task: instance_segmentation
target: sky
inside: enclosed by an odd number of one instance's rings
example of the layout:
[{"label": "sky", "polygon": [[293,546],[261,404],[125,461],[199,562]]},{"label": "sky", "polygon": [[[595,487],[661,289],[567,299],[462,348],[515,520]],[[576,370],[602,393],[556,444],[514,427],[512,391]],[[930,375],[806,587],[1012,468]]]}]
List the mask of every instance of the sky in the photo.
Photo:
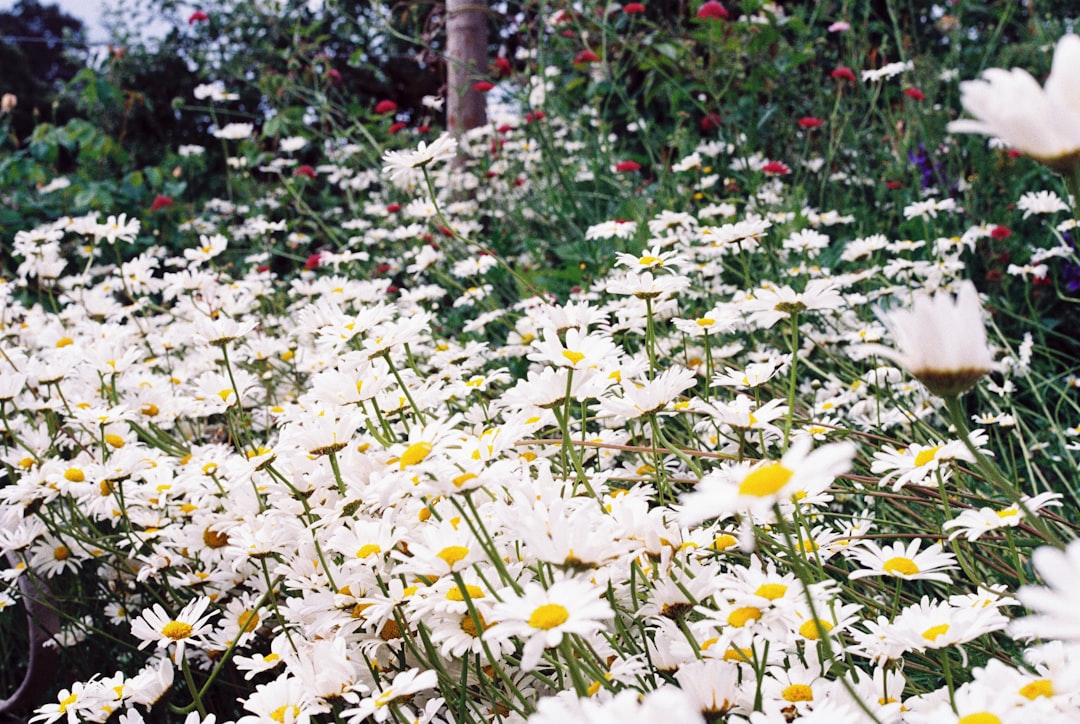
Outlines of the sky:
[{"label": "sky", "polygon": [[[102,24],[103,9],[107,1],[110,5],[122,7],[126,0],[40,0],[42,5],[58,5],[67,14],[83,21],[87,31],[88,40],[92,43],[107,43],[109,39],[108,34]],[[168,26],[164,24],[150,26],[144,29],[148,37],[161,36],[168,30]],[[0,0],[0,11],[8,11],[16,5],[18,0]]]}]

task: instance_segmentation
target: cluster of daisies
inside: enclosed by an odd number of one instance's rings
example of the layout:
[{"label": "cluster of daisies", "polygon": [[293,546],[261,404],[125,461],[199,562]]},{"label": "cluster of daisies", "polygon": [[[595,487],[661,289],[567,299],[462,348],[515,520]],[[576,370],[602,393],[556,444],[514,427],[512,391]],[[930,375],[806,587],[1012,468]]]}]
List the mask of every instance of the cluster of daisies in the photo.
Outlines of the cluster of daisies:
[{"label": "cluster of daisies", "polygon": [[[72,217],[14,234],[17,274],[0,285],[0,411],[4,427],[0,492],[0,616],[13,617],[24,579],[46,583],[64,615],[53,645],[77,652],[107,640],[122,668],[68,684],[31,721],[343,722],[524,721],[850,722],[986,724],[1080,719],[1080,546],[1071,544],[1077,500],[1045,472],[1077,470],[1076,419],[1043,429],[1020,415],[1012,396],[1031,387],[1032,342],[987,336],[978,293],[964,278],[965,256],[997,227],[979,222],[956,235],[920,240],[854,236],[840,212],[790,207],[782,177],[768,176],[737,205],[720,201],[589,227],[586,238],[626,243],[607,272],[562,303],[541,293],[507,301],[493,280],[509,270],[482,246],[485,225],[528,188],[477,162],[451,167],[457,143],[444,137],[414,150],[387,154],[382,171],[350,169],[341,155],[317,172],[371,196],[365,214],[334,222],[348,241],[293,279],[279,279],[258,252],[232,266],[217,263],[234,242],[279,235],[300,246],[282,220],[217,202],[213,211],[230,225],[191,222],[192,245],[178,258],[154,247],[125,259],[122,250],[142,237],[138,219]],[[711,168],[766,168],[764,156],[733,161],[726,145],[708,141],[672,169],[689,199],[709,192]],[[526,174],[542,155],[521,124],[465,139],[474,151],[501,140],[499,161]],[[961,210],[937,200],[904,211],[933,227]],[[1065,204],[1047,193],[1022,200],[1024,214],[1062,214]],[[564,142],[570,178],[589,173],[572,151],[571,125],[550,121]],[[1051,265],[1072,249],[1052,240],[1032,260]],[[1065,376],[1039,384],[1044,399],[1077,386]],[[87,600],[64,597],[76,580]]]}]

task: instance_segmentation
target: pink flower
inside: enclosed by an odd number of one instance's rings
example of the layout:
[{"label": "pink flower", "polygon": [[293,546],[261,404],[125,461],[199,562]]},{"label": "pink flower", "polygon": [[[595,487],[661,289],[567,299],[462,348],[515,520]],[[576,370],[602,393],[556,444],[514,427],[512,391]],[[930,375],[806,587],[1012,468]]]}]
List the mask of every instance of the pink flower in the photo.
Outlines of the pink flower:
[{"label": "pink flower", "polygon": [[837,21],[828,26],[828,32],[832,33],[843,32],[850,30],[850,24],[845,21]]},{"label": "pink flower", "polygon": [[307,164],[304,164],[297,167],[294,171],[294,177],[298,177],[302,176],[311,179],[315,179],[317,175],[313,167]]},{"label": "pink flower", "polygon": [[703,132],[708,132],[714,130],[720,126],[722,122],[722,117],[717,113],[711,113],[700,120],[700,127]]},{"label": "pink flower", "polygon": [[728,19],[729,15],[728,11],[721,3],[716,0],[708,0],[697,10],[696,17],[699,19]]},{"label": "pink flower", "polygon": [[150,211],[155,212],[163,208],[171,207],[174,203],[173,199],[169,196],[165,195],[157,195],[150,206]]},{"label": "pink flower", "polygon": [[830,77],[836,80],[845,80],[855,82],[856,78],[854,72],[849,68],[845,66],[839,66],[830,73]]},{"label": "pink flower", "polygon": [[765,174],[782,175],[788,175],[791,171],[790,167],[783,163],[778,161],[770,161],[760,168]]},{"label": "pink flower", "polygon": [[342,81],[342,76],[340,72],[335,69],[331,69],[327,71],[327,77],[330,83],[334,85],[339,85]]}]

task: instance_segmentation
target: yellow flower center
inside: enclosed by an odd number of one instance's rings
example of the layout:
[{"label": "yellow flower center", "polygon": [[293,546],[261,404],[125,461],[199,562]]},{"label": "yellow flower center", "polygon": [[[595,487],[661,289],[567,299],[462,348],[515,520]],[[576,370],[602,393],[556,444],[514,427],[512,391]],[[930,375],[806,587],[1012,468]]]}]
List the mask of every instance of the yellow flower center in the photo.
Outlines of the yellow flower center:
[{"label": "yellow flower center", "polygon": [[[474,637],[478,635],[478,630],[475,622],[470,614],[465,614],[462,619],[460,625],[461,630],[467,634]],[[480,631],[486,630],[487,626],[486,622],[481,614],[477,613],[477,618],[479,619]]]},{"label": "yellow flower center", "polygon": [[252,610],[244,610],[238,618],[238,622],[241,632],[251,632],[255,630],[260,620],[256,611]]},{"label": "yellow flower center", "polygon": [[181,621],[173,620],[166,624],[161,630],[161,634],[174,641],[179,641],[186,638],[191,635],[193,629],[191,625]]},{"label": "yellow flower center", "polygon": [[833,624],[828,621],[820,619],[811,619],[804,622],[800,627],[798,631],[804,637],[809,640],[818,640],[822,631],[828,633],[834,628]]},{"label": "yellow flower center", "polygon": [[788,589],[786,585],[774,583],[768,583],[760,586],[755,592],[756,595],[772,601],[783,597]]},{"label": "yellow flower center", "polygon": [[715,320],[711,318],[698,318],[695,323],[700,327],[706,327],[715,324]]},{"label": "yellow flower center", "polygon": [[921,634],[923,638],[932,642],[949,630],[949,624],[938,624],[940,625],[933,626],[929,628]]},{"label": "yellow flower center", "polygon": [[569,612],[566,608],[559,604],[553,603],[548,603],[540,606],[533,611],[528,620],[528,624],[534,628],[549,630],[562,624],[569,619]]},{"label": "yellow flower center", "polygon": [[224,547],[229,541],[229,536],[225,533],[219,532],[206,528],[203,533],[203,541],[206,546],[213,549]]},{"label": "yellow flower center", "polygon": [[356,551],[356,557],[362,559],[381,552],[381,548],[378,544],[370,543],[364,545]]},{"label": "yellow flower center", "polygon": [[78,483],[85,481],[85,474],[83,470],[79,468],[73,467],[67,469],[64,473],[64,477],[70,482]]},{"label": "yellow flower center", "polygon": [[761,619],[762,612],[759,608],[750,606],[736,609],[729,614],[728,619],[728,623],[735,627],[742,627],[751,621]]},{"label": "yellow flower center", "polygon": [[1030,700],[1033,700],[1041,696],[1049,697],[1053,696],[1054,692],[1052,682],[1047,679],[1040,679],[1031,682],[1022,687],[1019,691],[1021,695]]},{"label": "yellow flower center", "polygon": [[980,712],[961,717],[956,724],[1001,724],[1000,717],[988,712]]},{"label": "yellow flower center", "polygon": [[894,557],[887,560],[883,566],[883,570],[887,573],[895,575],[913,575],[917,574],[921,571],[912,559],[904,557]]},{"label": "yellow flower center", "polygon": [[737,539],[733,536],[729,534],[721,534],[714,539],[712,546],[716,551],[722,551],[737,545]]},{"label": "yellow flower center", "polygon": [[916,467],[919,467],[927,464],[935,460],[937,452],[941,449],[942,446],[935,446],[921,451],[916,455],[914,463]]},{"label": "yellow flower center", "polygon": [[66,713],[68,707],[76,702],[78,698],[78,695],[73,693],[68,696],[59,702],[58,713]]},{"label": "yellow flower center", "polygon": [[448,546],[440,551],[436,556],[443,560],[451,569],[454,565],[468,556],[470,550],[466,547],[460,546]]},{"label": "yellow flower center", "polygon": [[285,722],[287,714],[290,720],[295,720],[300,713],[300,711],[298,707],[294,705],[284,705],[274,710],[270,713],[270,718],[276,722]]},{"label": "yellow flower center", "polygon": [[467,472],[452,479],[452,482],[454,486],[459,488],[465,483],[478,477],[475,473]]},{"label": "yellow flower center", "polygon": [[575,365],[582,360],[585,356],[583,353],[575,351],[569,350],[564,350],[561,355],[572,363],[571,364]]},{"label": "yellow flower center", "polygon": [[73,339],[69,337],[61,337],[55,344],[56,348],[63,348],[70,345],[74,343]]},{"label": "yellow flower center", "polygon": [[751,471],[743,480],[739,487],[739,494],[744,496],[763,497],[775,494],[786,485],[792,476],[794,472],[779,463],[771,463]]},{"label": "yellow flower center", "polygon": [[111,433],[110,434],[106,434],[104,438],[106,443],[113,448],[120,448],[124,447],[125,443],[124,439],[119,435]]},{"label": "yellow flower center", "polygon": [[1010,507],[999,511],[995,511],[997,516],[1002,519],[1017,516],[1019,515],[1019,509],[1015,507]]},{"label": "yellow flower center", "polygon": [[804,684],[793,684],[786,687],[782,692],[782,696],[786,701],[794,703],[799,702],[813,701],[814,699],[812,688]]},{"label": "yellow flower center", "polygon": [[448,590],[446,594],[446,599],[452,601],[464,601],[467,593],[468,599],[475,599],[484,597],[484,592],[480,587],[471,585],[466,585],[464,593],[460,587],[456,586]]},{"label": "yellow flower center", "polygon": [[400,458],[399,463],[400,469],[402,470],[423,460],[432,451],[432,445],[427,442],[419,442],[411,445],[404,451]]},{"label": "yellow flower center", "polygon": [[65,545],[61,545],[54,548],[53,554],[56,561],[62,561],[67,560],[70,556],[70,551]]}]

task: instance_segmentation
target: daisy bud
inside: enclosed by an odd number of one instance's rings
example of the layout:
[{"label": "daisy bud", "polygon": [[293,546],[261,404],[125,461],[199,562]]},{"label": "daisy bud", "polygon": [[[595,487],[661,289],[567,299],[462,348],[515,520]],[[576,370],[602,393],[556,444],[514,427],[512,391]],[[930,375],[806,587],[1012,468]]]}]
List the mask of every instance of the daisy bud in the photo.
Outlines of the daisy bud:
[{"label": "daisy bud", "polygon": [[929,389],[932,393],[942,397],[955,397],[969,390],[995,366],[987,340],[981,307],[976,289],[971,282],[964,282],[954,299],[951,294],[939,292],[932,297],[920,296],[910,310],[898,310],[885,314],[883,321],[890,330],[898,350],[873,347],[878,352],[895,360]]}]

